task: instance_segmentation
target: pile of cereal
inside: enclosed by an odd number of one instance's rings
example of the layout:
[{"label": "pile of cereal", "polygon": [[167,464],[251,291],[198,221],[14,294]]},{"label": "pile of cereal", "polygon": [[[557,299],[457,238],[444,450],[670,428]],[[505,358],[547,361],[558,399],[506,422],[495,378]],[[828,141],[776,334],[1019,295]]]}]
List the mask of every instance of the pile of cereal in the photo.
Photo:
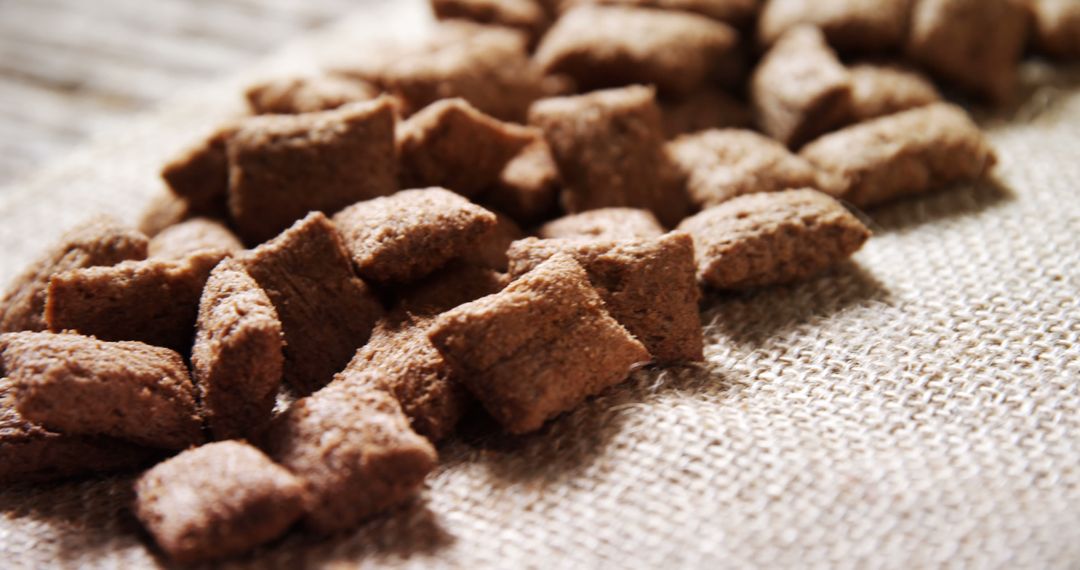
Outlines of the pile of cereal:
[{"label": "pile of cereal", "polygon": [[70,232],[11,285],[0,311],[0,481],[37,481],[153,466],[136,481],[135,513],[166,555],[183,563],[232,556],[279,537],[298,522],[319,534],[350,528],[413,497],[437,462],[436,448],[467,414],[486,414],[511,434],[529,433],[646,365],[663,366],[704,360],[699,305],[703,289],[722,292],[781,285],[805,279],[849,258],[871,235],[851,210],[978,180],[995,165],[995,152],[963,108],[946,101],[931,77],[949,94],[997,105],[1011,101],[1024,50],[1059,58],[1080,57],[1080,2],[1060,0],[432,0],[441,25],[418,45],[388,45],[319,75],[280,78],[249,88],[250,115],[226,124],[162,168],[170,191],[148,209],[137,230],[101,216]]}]

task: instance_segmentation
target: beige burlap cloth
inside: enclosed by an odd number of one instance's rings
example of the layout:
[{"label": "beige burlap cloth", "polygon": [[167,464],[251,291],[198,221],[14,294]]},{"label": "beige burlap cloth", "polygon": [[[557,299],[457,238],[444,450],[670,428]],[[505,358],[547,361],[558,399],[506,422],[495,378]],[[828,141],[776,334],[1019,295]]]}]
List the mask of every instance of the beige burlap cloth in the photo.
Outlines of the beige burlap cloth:
[{"label": "beige burlap cloth", "polygon": [[[1080,72],[1027,68],[1028,88],[1023,109],[1006,119],[984,120],[1001,157],[996,183],[958,188],[872,211],[875,236],[850,264],[800,285],[707,299],[707,364],[696,368],[644,371],[530,436],[467,435],[441,448],[442,463],[420,499],[408,508],[336,537],[315,537],[299,531],[232,564],[238,567],[387,566],[505,568],[811,567],[904,568],[931,566],[1065,568],[1080,564]],[[250,75],[184,97],[0,197],[1,278],[5,281],[61,230],[99,209],[132,217],[159,186],[155,173],[164,158],[240,106],[237,89]],[[0,490],[0,568],[165,566],[129,513],[130,476],[109,479]],[[277,58],[257,73],[303,68],[316,58],[346,56],[386,30],[419,33],[424,16],[415,2],[391,2]]]}]

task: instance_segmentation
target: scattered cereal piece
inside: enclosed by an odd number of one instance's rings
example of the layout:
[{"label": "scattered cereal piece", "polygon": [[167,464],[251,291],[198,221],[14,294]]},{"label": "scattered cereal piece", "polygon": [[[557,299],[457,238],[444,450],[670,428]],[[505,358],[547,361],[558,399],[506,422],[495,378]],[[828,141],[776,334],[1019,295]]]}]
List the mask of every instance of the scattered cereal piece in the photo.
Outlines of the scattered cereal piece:
[{"label": "scattered cereal piece", "polygon": [[742,67],[737,49],[738,33],[727,25],[696,14],[617,6],[582,5],[573,8],[563,15],[541,41],[534,57],[547,73],[564,73],[573,78],[581,90],[620,86],[634,83],[653,84],[662,92],[676,95],[689,93],[711,79],[721,76],[732,77]]},{"label": "scattered cereal piece", "polygon": [[165,228],[149,241],[149,256],[153,258],[168,259],[182,259],[200,250],[219,250],[231,254],[245,249],[239,239],[222,223],[213,219],[202,217],[196,217]]},{"label": "scattered cereal piece", "polygon": [[382,306],[366,284],[353,273],[347,252],[333,224],[321,213],[313,212],[274,239],[238,257],[249,274],[269,296],[281,322],[286,344],[284,350],[284,380],[301,393],[311,393],[329,382],[367,340],[375,323],[383,314]]},{"label": "scattered cereal piece", "polygon": [[334,383],[311,396],[297,401],[274,424],[268,438],[270,456],[299,478],[305,489],[306,524],[316,531],[326,533],[355,526],[363,519],[409,500],[422,485],[425,477],[436,465],[437,455],[429,442],[412,431],[399,405],[391,395],[359,383]]},{"label": "scattered cereal piece", "polygon": [[210,275],[201,295],[194,345],[191,356],[193,375],[209,429],[215,439],[249,438],[253,431],[268,421],[281,383],[283,366],[283,343],[282,326],[272,303],[266,294],[237,261],[226,259],[217,265]]},{"label": "scattered cereal piece", "polygon": [[657,238],[615,241],[541,240],[530,238],[515,242],[510,251],[512,278],[524,275],[560,252],[571,254],[584,268],[610,314],[645,346],[657,362],[703,361],[703,337],[698,308],[700,292],[697,282],[693,240],[686,233],[670,233]]},{"label": "scattered cereal piece", "polygon": [[852,255],[870,236],[870,231],[838,202],[827,195],[812,189],[802,189],[768,193],[758,193],[741,196],[701,212],[680,224],[679,229],[690,233],[695,243],[699,278],[709,286],[719,289],[741,289],[788,283],[809,277]]},{"label": "scattered cereal piece", "polygon": [[108,341],[138,341],[187,354],[191,348],[200,295],[211,270],[228,253],[220,250],[201,250],[181,259],[149,259],[142,261],[127,261],[111,267],[94,267],[72,270],[54,275],[50,282],[45,310],[46,323],[53,332],[74,331]]},{"label": "scattered cereal piece", "polygon": [[56,245],[47,251],[27,268],[24,272],[15,278],[0,303],[0,332],[11,332],[24,330],[39,331],[47,328],[44,313],[50,277],[55,274],[74,269],[96,266],[109,266],[127,260],[145,259],[149,247],[146,236],[121,224],[109,216],[97,216],[64,234]]},{"label": "scattered cereal piece", "polygon": [[176,195],[184,199],[195,212],[217,211],[226,200],[229,182],[229,171],[226,149],[227,142],[236,132],[238,125],[235,121],[230,121],[214,131],[203,140],[187,148],[178,156],[164,166],[160,175]]},{"label": "scattered cereal piece", "polygon": [[579,404],[586,398],[623,381],[634,364],[649,360],[649,352],[608,314],[597,292],[590,286],[584,269],[569,255],[559,253],[500,292],[460,306],[438,317],[429,332],[429,338],[459,373],[460,380],[496,420],[512,433],[524,433],[539,429],[546,420]]},{"label": "scattered cereal piece", "polygon": [[548,15],[537,0],[430,0],[435,16],[440,19],[464,19],[483,24],[490,24],[518,29],[526,33],[534,41],[541,36],[549,24]]},{"label": "scattered cereal piece", "polygon": [[202,217],[219,220],[227,219],[227,206],[223,198],[213,209],[198,209],[185,199],[178,196],[170,190],[164,190],[156,194],[148,203],[140,215],[136,228],[149,237],[153,237],[172,226],[193,218]]},{"label": "scattered cereal piece", "polygon": [[509,282],[506,275],[487,268],[458,264],[452,264],[404,290],[400,302],[400,308],[416,319],[429,319],[465,303],[501,291]]},{"label": "scattered cereal piece", "polygon": [[484,234],[493,229],[497,221],[494,214],[445,189],[428,188],[402,191],[390,196],[357,203],[336,215],[334,221],[342,236],[357,272],[365,279],[380,283],[406,283],[424,276],[470,250]]},{"label": "scattered cereal piece", "polygon": [[751,22],[758,12],[760,0],[563,0],[562,5],[573,5],[585,3],[590,3],[632,6],[670,10],[676,10],[694,13],[736,26],[741,27]]},{"label": "scattered cereal piece", "polygon": [[294,114],[316,112],[336,109],[350,103],[369,101],[379,96],[378,89],[367,83],[337,75],[324,75],[322,76],[285,78],[267,81],[254,85],[247,89],[245,95],[251,111],[256,114]]},{"label": "scattered cereal piece", "polygon": [[559,218],[545,224],[538,229],[537,234],[542,238],[584,238],[592,240],[622,240],[660,237],[664,232],[664,228],[650,211],[631,208],[601,208]]},{"label": "scattered cereal piece", "polygon": [[913,0],[834,0],[818,1],[796,0],[767,0],[762,9],[758,24],[758,40],[765,47],[773,45],[788,31],[800,25],[812,25],[821,29],[831,45],[844,52],[878,52],[896,50],[902,46],[907,33],[908,17]]},{"label": "scattered cereal piece", "polygon": [[506,164],[494,185],[481,196],[481,203],[506,214],[518,222],[527,225],[546,218],[556,211],[559,185],[559,172],[550,148],[542,136],[535,139]]},{"label": "scattered cereal piece", "polygon": [[890,65],[860,64],[848,68],[852,85],[852,109],[854,122],[860,122],[942,101],[942,97],[932,82],[919,72],[901,67]]},{"label": "scattered cereal piece", "polygon": [[180,563],[208,561],[242,553],[283,534],[303,513],[303,490],[299,480],[249,444],[239,441],[222,441],[191,449],[161,463],[144,473],[135,484],[136,500],[133,510],[161,548],[174,561]]},{"label": "scattered cereal piece", "polygon": [[586,95],[552,98],[537,102],[530,111],[530,123],[542,128],[558,165],[564,184],[562,199],[564,208],[571,213],[606,207],[628,207],[649,209],[666,225],[675,225],[686,213],[689,205],[676,170],[664,147],[665,139],[654,89],[646,87],[632,86],[623,88],[598,91]]},{"label": "scattered cereal piece", "polygon": [[3,355],[4,367],[15,387],[14,393],[17,410],[22,417],[45,428],[72,435],[106,435],[153,447],[179,449],[202,442],[201,422],[196,409],[195,391],[182,358],[174,351],[137,342],[107,342],[79,335],[37,332],[9,333]]},{"label": "scattered cereal piece", "polygon": [[825,38],[819,29],[806,26],[793,29],[780,38],[759,64],[751,81],[751,98],[760,126],[765,133],[794,149],[832,129],[851,122],[851,83],[849,75],[833,51],[825,42]]},{"label": "scattered cereal piece", "polygon": [[920,0],[914,4],[907,48],[908,55],[936,75],[995,103],[1006,103],[1012,96],[1016,87],[1018,62],[1024,50],[1028,32],[1029,16],[1027,10],[1014,0]]},{"label": "scattered cereal piece", "polygon": [[394,109],[389,97],[381,97],[372,102],[350,104],[336,110],[298,115],[264,115],[246,119],[227,145],[230,168],[229,208],[237,232],[248,244],[257,244],[272,237],[312,211],[320,211],[330,214],[354,202],[389,194],[397,190],[397,165],[394,144]]},{"label": "scattered cereal piece", "polygon": [[1080,4],[1074,0],[1033,0],[1032,5],[1035,23],[1036,44],[1042,52],[1055,57],[1074,60],[1080,58]]},{"label": "scattered cereal piece", "polygon": [[995,154],[983,134],[962,109],[950,104],[938,103],[861,123],[827,135],[805,147],[800,154],[831,179],[830,192],[862,209],[899,197],[927,192],[956,183],[974,181],[983,176],[995,163]]},{"label": "scattered cereal piece", "polygon": [[754,125],[753,113],[746,105],[720,90],[712,88],[702,88],[683,98],[661,102],[665,135],[669,138],[710,129],[723,128],[748,128]]},{"label": "scattered cereal piece", "polygon": [[500,271],[505,271],[508,266],[508,259],[506,253],[511,243],[525,236],[524,232],[513,220],[501,214],[495,213],[497,222],[494,228],[487,232],[481,237],[474,247],[465,252],[459,259],[463,264]]},{"label": "scattered cereal piece", "polygon": [[458,98],[438,101],[420,111],[401,124],[397,132],[397,143],[402,186],[406,188],[441,186],[467,197],[474,197],[496,181],[506,164],[526,146],[539,136],[533,129],[496,120],[478,111],[464,100]]},{"label": "scattered cereal piece", "polygon": [[750,130],[724,129],[685,135],[669,143],[670,154],[686,177],[688,193],[695,204],[703,208],[714,206],[737,196],[757,192],[770,192],[817,185],[817,173],[812,165],[773,139]]}]

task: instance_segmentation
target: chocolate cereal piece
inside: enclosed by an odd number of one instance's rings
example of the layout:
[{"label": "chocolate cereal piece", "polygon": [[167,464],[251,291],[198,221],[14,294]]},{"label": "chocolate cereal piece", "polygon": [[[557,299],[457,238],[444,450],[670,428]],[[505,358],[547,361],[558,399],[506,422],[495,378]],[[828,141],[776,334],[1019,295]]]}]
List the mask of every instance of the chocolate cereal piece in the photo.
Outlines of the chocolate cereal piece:
[{"label": "chocolate cereal piece", "polygon": [[819,29],[803,26],[787,32],[764,57],[753,74],[750,87],[753,106],[762,131],[790,147],[795,148],[830,130],[850,122],[852,89],[850,76],[830,47],[825,42],[825,38]]},{"label": "chocolate cereal piece", "polygon": [[898,197],[923,193],[957,183],[974,181],[983,176],[995,163],[995,154],[983,134],[962,109],[950,104],[938,103],[861,123],[827,135],[804,148],[800,154],[821,171],[829,181],[829,192],[861,208],[870,207]]},{"label": "chocolate cereal piece", "polygon": [[545,224],[538,229],[537,234],[542,238],[575,238],[595,240],[625,240],[660,237],[665,231],[654,215],[646,210],[630,208],[602,208],[559,218]]},{"label": "chocolate cereal piece", "polygon": [[741,66],[737,52],[738,34],[729,26],[696,14],[616,6],[581,5],[570,10],[561,17],[541,41],[535,57],[547,73],[563,73],[573,78],[580,89],[585,90],[639,83],[655,85],[661,92],[677,95],[689,93],[711,79],[723,76],[730,79]]},{"label": "chocolate cereal piece", "polygon": [[377,97],[379,93],[377,88],[362,81],[351,79],[338,75],[323,75],[319,76],[283,78],[265,81],[249,87],[245,94],[250,110],[256,114],[294,114],[316,112],[335,109],[350,103],[368,101]]},{"label": "chocolate cereal piece", "polygon": [[127,261],[111,267],[95,267],[72,270],[55,275],[50,282],[45,314],[49,329],[55,332],[70,330],[110,341],[132,340],[172,349],[186,355],[191,347],[201,291],[212,269],[227,253],[220,250],[201,250],[181,259],[148,259],[144,261]]},{"label": "chocolate cereal piece", "polygon": [[666,225],[674,225],[686,214],[688,203],[676,170],[666,152],[660,114],[652,87],[631,86],[623,88],[598,91],[578,96],[551,98],[536,103],[530,111],[530,123],[542,129],[560,170],[564,185],[561,198],[565,211],[572,213],[606,207],[648,208]]},{"label": "chocolate cereal piece", "polygon": [[680,137],[669,144],[670,154],[686,177],[688,193],[695,204],[704,208],[714,206],[740,195],[758,192],[773,192],[792,188],[811,187],[817,185],[817,173],[810,163],[789,151],[785,146],[770,138],[749,130],[725,129],[708,131]]},{"label": "chocolate cereal piece", "polygon": [[193,218],[202,216],[223,219],[227,214],[223,201],[217,213],[200,213],[185,199],[166,189],[156,194],[146,205],[140,215],[136,225],[137,229],[149,237],[153,237],[167,228]]},{"label": "chocolate cereal piece", "polygon": [[152,238],[149,243],[149,256],[153,258],[168,259],[182,259],[200,250],[217,250],[232,254],[244,249],[239,239],[222,223],[213,219],[202,217],[197,217],[178,223],[163,230]]},{"label": "chocolate cereal piece", "polygon": [[315,531],[327,533],[352,527],[364,519],[411,499],[420,488],[426,476],[436,465],[437,457],[434,449],[427,440],[413,432],[397,401],[391,395],[361,383],[334,383],[311,396],[297,401],[276,421],[268,436],[268,450],[271,457],[301,479],[304,489],[305,523]]},{"label": "chocolate cereal piece", "polygon": [[308,394],[328,383],[368,339],[374,325],[383,313],[382,306],[367,285],[353,273],[347,252],[334,226],[322,213],[313,212],[276,238],[238,257],[249,274],[268,295],[280,319],[285,339],[283,379],[302,394]]},{"label": "chocolate cereal piece", "polygon": [[1018,63],[1026,44],[1029,21],[1029,12],[1015,0],[919,0],[914,6],[907,46],[907,54],[934,74],[961,88],[983,97],[994,103],[1005,103],[1011,98],[1016,88]]},{"label": "chocolate cereal piece", "polygon": [[257,244],[274,236],[311,211],[320,211],[331,214],[354,202],[389,194],[397,190],[397,165],[394,146],[394,105],[388,97],[382,97],[371,102],[350,104],[336,110],[298,115],[265,115],[246,119],[228,143],[230,170],[229,208],[236,231],[249,244]]},{"label": "chocolate cereal piece", "polygon": [[229,181],[228,162],[226,154],[226,144],[239,127],[235,121],[230,121],[219,127],[202,140],[185,149],[176,157],[165,165],[161,172],[161,176],[175,195],[184,199],[195,212],[202,213],[220,210],[226,199]]},{"label": "chocolate cereal piece", "polygon": [[1035,42],[1040,51],[1047,54],[1058,58],[1074,60],[1080,58],[1080,4],[1074,0],[1033,0],[1031,4],[1034,13],[1035,29]]},{"label": "chocolate cereal piece", "polygon": [[680,99],[661,101],[665,134],[669,138],[710,129],[727,128],[748,128],[753,126],[754,122],[753,114],[749,107],[720,90],[713,88],[702,88]]},{"label": "chocolate cereal piece", "polygon": [[744,289],[792,282],[809,277],[849,257],[870,237],[870,231],[838,202],[827,195],[812,189],[800,189],[769,193],[756,193],[738,197],[692,216],[679,225],[679,229],[690,233],[695,243],[699,278],[707,285],[717,289]]},{"label": "chocolate cereal piece", "polygon": [[531,142],[506,164],[494,185],[480,197],[481,203],[509,216],[519,223],[528,225],[546,218],[556,211],[559,186],[559,172],[550,148],[541,135]]},{"label": "chocolate cereal piece", "polygon": [[208,428],[216,440],[248,437],[269,419],[282,378],[284,360],[282,326],[275,309],[268,296],[246,272],[238,261],[227,259],[218,264],[210,275],[201,296],[195,341],[191,356],[193,376],[198,389]]},{"label": "chocolate cereal piece", "polygon": [[439,316],[429,332],[430,340],[454,367],[461,381],[493,417],[512,433],[525,433],[539,429],[547,419],[576,406],[588,397],[624,380],[633,364],[649,360],[649,352],[608,314],[598,294],[589,284],[587,274],[571,256],[559,253],[500,292],[460,306]]},{"label": "chocolate cereal piece", "polygon": [[474,247],[466,251],[459,259],[463,264],[500,271],[505,271],[508,266],[508,259],[506,253],[511,243],[525,236],[524,232],[513,220],[501,214],[495,213],[497,221],[494,228],[486,233],[479,239]]},{"label": "chocolate cereal piece", "polygon": [[188,450],[159,464],[142,475],[135,484],[135,513],[159,546],[174,562],[183,563],[210,561],[242,553],[283,534],[303,513],[302,487],[299,480],[249,444],[239,441],[223,441]]},{"label": "chocolate cereal piece", "polygon": [[523,31],[534,41],[539,38],[549,24],[548,16],[542,5],[536,0],[431,0],[431,5],[437,18],[442,19],[462,19],[474,21],[478,23],[505,26]]},{"label": "chocolate cereal piece", "polygon": [[760,0],[564,0],[563,5],[573,5],[585,3],[590,3],[631,6],[669,10],[677,10],[699,14],[738,27],[742,27],[751,22],[757,14],[759,7]]},{"label": "chocolate cereal piece", "polygon": [[540,240],[531,238],[515,242],[509,253],[511,259],[510,276],[516,277],[526,274],[544,261],[561,252],[568,253],[584,268],[610,314],[645,346],[657,362],[703,361],[703,337],[698,308],[700,293],[697,283],[693,241],[689,235],[677,232],[650,239],[626,239],[619,241]]},{"label": "chocolate cereal piece", "polygon": [[357,271],[363,278],[381,283],[407,283],[430,273],[471,249],[484,234],[493,229],[497,222],[494,214],[445,189],[429,188],[398,192],[391,196],[358,203],[340,212],[334,219]]},{"label": "chocolate cereal piece", "polygon": [[758,39],[762,46],[772,46],[788,31],[803,24],[821,28],[832,47],[845,52],[879,52],[899,49],[903,44],[907,30],[908,17],[913,0],[836,0],[818,1],[796,0],[766,0],[758,21]]},{"label": "chocolate cereal piece", "polygon": [[942,101],[941,95],[931,81],[916,71],[893,65],[858,64],[849,68],[852,90],[852,117],[855,123],[927,105]]},{"label": "chocolate cereal piece", "polygon": [[36,332],[32,333],[13,333],[7,338],[3,358],[6,371],[13,383],[17,410],[23,418],[48,429],[71,435],[101,435],[119,438],[152,447],[179,449],[202,442],[201,422],[196,410],[195,391],[182,358],[174,351],[137,342],[107,342],[79,335]]},{"label": "chocolate cereal piece", "polygon": [[397,143],[402,187],[409,188],[440,186],[470,198],[475,196],[495,182],[508,161],[539,136],[532,129],[499,121],[480,112],[460,98],[437,101],[402,123],[397,132]]},{"label": "chocolate cereal piece", "polygon": [[48,250],[12,281],[0,304],[0,332],[11,332],[24,330],[37,331],[44,330],[47,326],[44,315],[49,280],[55,274],[74,269],[97,266],[109,266],[127,260],[137,260],[146,258],[149,240],[141,233],[125,226],[108,216],[97,216],[67,232],[60,239],[57,244]]}]

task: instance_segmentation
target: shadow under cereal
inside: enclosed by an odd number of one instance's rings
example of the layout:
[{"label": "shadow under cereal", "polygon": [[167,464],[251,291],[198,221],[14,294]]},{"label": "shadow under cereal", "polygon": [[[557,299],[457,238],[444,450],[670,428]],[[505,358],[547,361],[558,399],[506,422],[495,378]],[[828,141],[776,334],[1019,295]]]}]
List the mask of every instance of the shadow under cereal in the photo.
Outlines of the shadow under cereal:
[{"label": "shadow under cereal", "polygon": [[877,234],[900,231],[947,219],[973,215],[1004,204],[1017,198],[1015,192],[999,178],[992,174],[988,177],[975,183],[956,186],[936,192],[900,199],[858,214],[871,230]]}]

